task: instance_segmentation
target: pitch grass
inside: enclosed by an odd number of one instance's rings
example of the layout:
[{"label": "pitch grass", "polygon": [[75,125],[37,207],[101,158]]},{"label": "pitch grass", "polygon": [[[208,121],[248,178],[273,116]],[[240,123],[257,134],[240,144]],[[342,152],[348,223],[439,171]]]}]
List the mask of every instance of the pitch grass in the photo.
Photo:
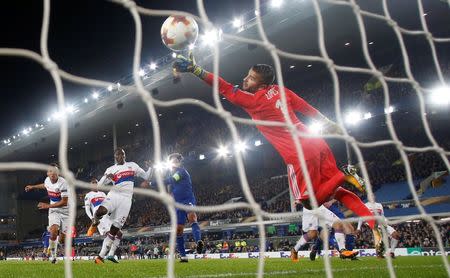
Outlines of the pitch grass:
[{"label": "pitch grass", "polygon": [[[105,277],[166,277],[166,260],[128,260],[115,264],[108,262],[102,265],[96,265],[91,261],[77,261],[73,263],[73,277],[92,277],[96,278]],[[256,277],[257,259],[211,259],[209,260],[192,260],[186,264],[180,264],[177,260],[175,269],[176,277],[197,277],[202,278],[213,277]],[[302,258],[298,263],[294,263],[287,259],[266,259],[265,277],[324,277],[325,273],[323,260],[319,259],[313,262]],[[0,261],[0,277],[4,278],[9,277],[38,277],[55,278],[64,276],[64,265],[62,261],[53,266],[50,262],[32,261]],[[422,277],[448,277],[443,265],[441,257],[400,257],[394,260],[394,266],[397,277],[417,278]],[[337,258],[332,258],[333,277],[389,277],[386,262],[375,258],[362,258],[358,261],[344,261]]]}]

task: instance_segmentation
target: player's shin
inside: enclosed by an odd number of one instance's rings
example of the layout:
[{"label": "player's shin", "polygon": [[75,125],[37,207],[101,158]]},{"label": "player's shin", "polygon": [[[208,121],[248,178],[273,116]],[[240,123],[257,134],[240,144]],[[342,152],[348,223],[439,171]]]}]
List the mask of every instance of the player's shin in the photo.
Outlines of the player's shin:
[{"label": "player's shin", "polygon": [[48,249],[50,250],[50,255],[52,259],[55,258],[56,258],[57,253],[58,239],[54,240],[49,239],[51,240],[49,240],[49,245]]},{"label": "player's shin", "polygon": [[113,243],[115,237],[108,232],[103,242],[101,250],[99,256],[102,258],[104,258],[111,247],[111,246]]},{"label": "player's shin", "polygon": [[299,251],[310,239],[307,233],[305,233],[297,242],[295,246],[294,247],[295,251]]},{"label": "player's shin", "polygon": [[182,234],[181,236],[177,236],[177,238],[176,242],[177,248],[181,257],[186,257],[186,253],[184,245],[184,238]]},{"label": "player's shin", "polygon": [[340,251],[344,249],[345,249],[345,244],[346,246],[345,240],[345,236],[343,232],[342,231],[338,231],[336,230],[334,235],[338,246],[339,250]]},{"label": "player's shin", "polygon": [[201,240],[201,232],[200,227],[198,223],[199,222],[195,222],[194,223],[193,222],[191,226],[192,230],[192,233],[195,240],[195,242],[197,242]]},{"label": "player's shin", "polygon": [[390,252],[393,253],[395,253],[395,250],[399,241],[397,241],[399,240],[392,237],[391,240],[390,244],[391,244]]},{"label": "player's shin", "polygon": [[115,251],[116,251],[119,245],[122,238],[122,236],[116,235],[113,242],[112,243],[111,247],[108,253],[108,256],[113,256],[115,255]]},{"label": "player's shin", "polygon": [[347,234],[345,239],[346,243],[346,249],[352,251],[354,249],[355,245],[355,235],[351,234]]}]

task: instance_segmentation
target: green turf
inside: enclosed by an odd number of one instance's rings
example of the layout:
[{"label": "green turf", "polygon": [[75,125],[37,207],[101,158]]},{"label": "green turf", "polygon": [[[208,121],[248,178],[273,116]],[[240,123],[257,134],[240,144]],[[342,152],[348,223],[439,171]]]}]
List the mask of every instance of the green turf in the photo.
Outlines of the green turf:
[{"label": "green turf", "polygon": [[[166,277],[166,260],[146,260],[136,261],[130,260],[122,261],[118,264],[107,262],[103,265],[96,265],[91,261],[76,261],[73,265],[74,277],[109,277]],[[177,277],[254,277],[256,273],[257,259],[212,259],[208,260],[192,260],[186,264],[181,264],[177,262],[175,272]],[[297,263],[293,263],[288,259],[267,259],[265,269],[266,277],[325,277],[325,272],[322,258],[312,262],[304,258]],[[417,278],[422,277],[448,277],[443,265],[441,257],[402,257],[394,260],[394,265],[397,277]],[[0,277],[45,277],[50,278],[63,277],[63,262],[53,265],[48,262],[28,261],[0,261]],[[385,261],[374,258],[363,258],[358,261],[344,261],[333,257],[332,264],[334,277],[389,277]]]}]

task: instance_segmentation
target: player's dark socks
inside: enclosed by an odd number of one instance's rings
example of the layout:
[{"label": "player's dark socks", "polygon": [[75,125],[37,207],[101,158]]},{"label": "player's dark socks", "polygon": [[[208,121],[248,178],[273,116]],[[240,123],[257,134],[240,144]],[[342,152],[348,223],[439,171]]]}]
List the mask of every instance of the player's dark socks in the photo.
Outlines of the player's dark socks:
[{"label": "player's dark socks", "polygon": [[[339,201],[346,207],[352,211],[357,215],[361,217],[364,217],[373,216],[373,215],[370,211],[356,194],[352,193],[352,192],[341,187],[340,187],[336,190],[335,195],[335,199]],[[374,230],[375,224],[375,219],[367,219],[366,221],[370,228]]]},{"label": "player's dark socks", "polygon": [[180,254],[181,258],[186,257],[186,253],[184,245],[184,237],[182,236],[177,236],[176,245],[177,245],[177,249]]},{"label": "player's dark socks", "polygon": [[347,234],[346,237],[346,249],[352,251],[354,249],[355,245],[355,235],[349,234]]},{"label": "player's dark socks", "polygon": [[191,226],[192,230],[192,233],[195,241],[197,242],[201,240],[201,232],[198,222],[194,222],[194,224],[193,222]]}]

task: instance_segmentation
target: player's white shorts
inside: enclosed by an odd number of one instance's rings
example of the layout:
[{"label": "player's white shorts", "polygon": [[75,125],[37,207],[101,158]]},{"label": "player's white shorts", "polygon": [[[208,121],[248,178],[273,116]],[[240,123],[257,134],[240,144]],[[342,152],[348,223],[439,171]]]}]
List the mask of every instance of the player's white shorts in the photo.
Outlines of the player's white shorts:
[{"label": "player's white shorts", "polygon": [[49,211],[48,217],[49,223],[48,227],[49,226],[50,227],[53,225],[58,225],[59,227],[59,231],[63,233],[66,233],[68,230],[69,218],[68,214],[54,211]]},{"label": "player's white shorts", "polygon": [[104,215],[100,220],[100,222],[98,226],[97,227],[98,232],[100,235],[104,235],[110,230],[112,223],[112,222],[109,215]]},{"label": "player's white shorts", "polygon": [[396,231],[392,226],[388,225],[385,226],[385,227],[388,234],[390,236]]},{"label": "player's white shorts", "polygon": [[132,202],[132,196],[125,196],[121,194],[117,193],[113,191],[110,191],[102,203],[101,206],[105,207],[108,211],[109,217],[111,224],[120,229],[122,228],[125,223],[130,211]]},{"label": "player's white shorts", "polygon": [[319,227],[325,228],[326,227],[330,227],[336,222],[340,220],[341,219],[334,214],[334,213],[323,206],[321,206],[317,209],[318,213],[318,214],[322,216],[320,219],[315,215],[313,214],[312,210],[303,209],[302,224],[302,228],[304,232],[308,232],[310,230],[318,230]]}]

